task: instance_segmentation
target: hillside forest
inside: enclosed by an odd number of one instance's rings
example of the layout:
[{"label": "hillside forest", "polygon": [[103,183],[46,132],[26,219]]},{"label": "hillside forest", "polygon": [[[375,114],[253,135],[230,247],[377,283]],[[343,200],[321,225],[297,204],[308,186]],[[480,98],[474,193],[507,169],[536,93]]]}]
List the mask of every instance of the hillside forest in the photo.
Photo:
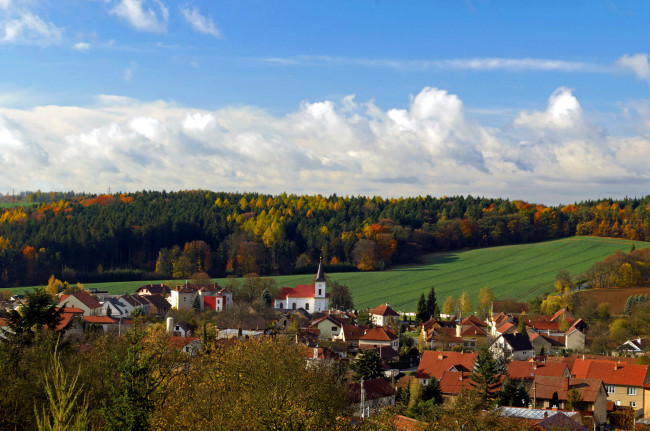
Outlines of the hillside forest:
[{"label": "hillside forest", "polygon": [[416,262],[422,254],[453,249],[534,242],[577,235],[623,238],[642,241],[650,239],[650,196],[637,199],[587,201],[569,205],[547,206],[513,200],[480,198],[471,196],[391,198],[355,196],[336,196],[213,192],[197,190],[175,192],[143,191],[129,194],[79,195],[72,193],[32,193],[22,196],[22,204],[0,206],[0,287],[45,284],[51,275],[72,282],[91,282],[190,277],[193,273],[204,272],[215,278],[231,275],[313,273],[321,257],[327,272],[379,270],[401,263]]}]

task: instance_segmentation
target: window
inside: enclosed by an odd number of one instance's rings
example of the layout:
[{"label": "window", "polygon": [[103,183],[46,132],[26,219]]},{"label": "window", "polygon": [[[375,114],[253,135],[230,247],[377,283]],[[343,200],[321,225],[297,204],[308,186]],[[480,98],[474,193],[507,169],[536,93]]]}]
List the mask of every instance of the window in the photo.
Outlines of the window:
[{"label": "window", "polygon": [[616,405],[619,406],[621,405],[620,400],[616,400]]},{"label": "window", "polygon": [[321,296],[321,289],[318,289],[318,296]]},{"label": "window", "polygon": [[630,407],[636,408],[637,406],[636,407],[636,402],[630,402]]},{"label": "window", "polygon": [[305,310],[309,310],[309,303],[306,303],[305,306]]},{"label": "window", "polygon": [[283,309],[283,303],[280,303],[279,306],[280,309]]},{"label": "window", "polygon": [[294,309],[295,311],[296,307],[296,303],[293,303],[292,305],[292,309]]},{"label": "window", "polygon": [[615,392],[615,387],[613,386],[605,386],[607,394],[614,394]]},{"label": "window", "polygon": [[334,325],[331,329],[332,332],[336,332],[338,328],[335,326]]},{"label": "window", "polygon": [[628,387],[627,390],[627,395],[636,395],[636,388],[632,387]]}]

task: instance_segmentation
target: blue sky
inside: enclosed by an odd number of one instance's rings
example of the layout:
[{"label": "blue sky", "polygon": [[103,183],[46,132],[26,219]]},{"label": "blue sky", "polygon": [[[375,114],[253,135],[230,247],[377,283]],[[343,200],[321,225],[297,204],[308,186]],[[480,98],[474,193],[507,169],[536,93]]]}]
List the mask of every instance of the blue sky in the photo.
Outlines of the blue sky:
[{"label": "blue sky", "polygon": [[647,2],[387,1],[315,1],[23,0],[0,0],[0,190],[69,189],[90,191],[199,188],[269,192],[364,194],[390,196],[474,194],[555,204],[604,197],[647,195],[650,177],[643,161],[650,157],[650,123]]}]

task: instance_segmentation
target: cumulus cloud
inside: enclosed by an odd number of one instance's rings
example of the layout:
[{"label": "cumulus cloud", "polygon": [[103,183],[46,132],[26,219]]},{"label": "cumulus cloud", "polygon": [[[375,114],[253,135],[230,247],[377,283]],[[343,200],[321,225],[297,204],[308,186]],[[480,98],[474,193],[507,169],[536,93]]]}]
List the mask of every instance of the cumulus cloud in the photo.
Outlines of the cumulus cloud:
[{"label": "cumulus cloud", "polygon": [[[46,45],[59,43],[62,39],[63,35],[63,29],[50,22],[44,20],[38,16],[26,10],[12,11],[0,20],[0,43],[9,44],[23,44]],[[11,5],[7,1],[5,4],[7,8]]]},{"label": "cumulus cloud", "polygon": [[630,70],[636,75],[638,79],[650,81],[650,65],[648,61],[648,54],[637,54],[629,55],[625,54],[617,60],[617,64],[621,67],[625,69]]},{"label": "cumulus cloud", "polygon": [[3,109],[0,118],[0,188],[49,188],[102,191],[109,187],[116,190],[203,188],[271,192],[407,195],[428,194],[441,195],[466,194],[510,197],[553,203],[620,194],[642,194],[650,179],[644,162],[650,155],[649,139],[610,136],[589,124],[576,97],[567,88],[557,88],[541,111],[522,112],[504,129],[487,128],[466,116],[462,99],[439,88],[427,87],[412,97],[407,107],[384,109],[349,95],[341,100],[304,101],[295,111],[279,117],[256,107],[228,107],[213,111],[189,108],[165,101],[144,102],[120,96],[100,95],[94,107],[37,106],[31,109]]},{"label": "cumulus cloud", "polygon": [[78,42],[73,45],[73,48],[79,51],[84,52],[88,51],[90,48],[90,44],[85,42]]},{"label": "cumulus cloud", "polygon": [[207,17],[202,15],[196,6],[190,8],[189,6],[181,6],[181,12],[184,18],[192,27],[196,31],[203,34],[211,35],[215,37],[220,37],[221,33],[210,16]]},{"label": "cumulus cloud", "polygon": [[[165,33],[169,17],[169,10],[160,0],[154,0],[148,4],[146,0],[121,0],[111,9],[110,13],[117,16],[128,23],[133,28],[140,31],[159,33]],[[155,4],[155,7],[148,5]]]}]

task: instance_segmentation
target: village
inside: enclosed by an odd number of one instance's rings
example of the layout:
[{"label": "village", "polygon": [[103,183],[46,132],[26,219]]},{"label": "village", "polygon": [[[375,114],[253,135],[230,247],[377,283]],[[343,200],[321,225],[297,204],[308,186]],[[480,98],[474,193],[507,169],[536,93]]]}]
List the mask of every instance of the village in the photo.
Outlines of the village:
[{"label": "village", "polygon": [[[476,374],[480,355],[488,355],[496,366],[493,384],[487,389],[497,400],[497,415],[527,422],[531,429],[606,429],[614,424],[622,429],[625,417],[636,425],[650,424],[650,366],[635,363],[635,356],[645,353],[646,339],[630,340],[614,352],[615,356],[591,355],[585,348],[590,327],[565,308],[552,315],[536,315],[528,312],[528,304],[509,301],[492,301],[488,318],[484,320],[473,314],[466,316],[431,315],[427,321],[417,322],[413,313],[397,312],[388,303],[356,312],[331,309],[326,276],[320,264],[313,284],[281,288],[266,314],[238,313],[238,317],[219,320],[235,307],[232,293],[216,284],[200,285],[185,283],[172,288],[162,284],[143,285],[133,294],[110,296],[100,291],[84,291],[59,295],[57,305],[62,317],[57,327],[68,340],[81,340],[89,330],[121,335],[129,332],[134,325],[163,324],[172,345],[188,356],[201,355],[207,343],[219,344],[268,337],[284,338],[301,346],[306,363],[345,369],[350,391],[350,415],[355,420],[370,419],[387,407],[412,404],[413,394],[434,385],[442,403],[450,403],[464,391],[477,391]],[[213,328],[201,327],[193,320],[176,320],[170,315],[174,313],[216,313],[218,323]],[[407,416],[395,415],[396,429],[416,429],[420,422]],[[4,306],[20,309],[22,297],[15,297]],[[6,319],[0,319],[3,337],[12,333]]]}]

